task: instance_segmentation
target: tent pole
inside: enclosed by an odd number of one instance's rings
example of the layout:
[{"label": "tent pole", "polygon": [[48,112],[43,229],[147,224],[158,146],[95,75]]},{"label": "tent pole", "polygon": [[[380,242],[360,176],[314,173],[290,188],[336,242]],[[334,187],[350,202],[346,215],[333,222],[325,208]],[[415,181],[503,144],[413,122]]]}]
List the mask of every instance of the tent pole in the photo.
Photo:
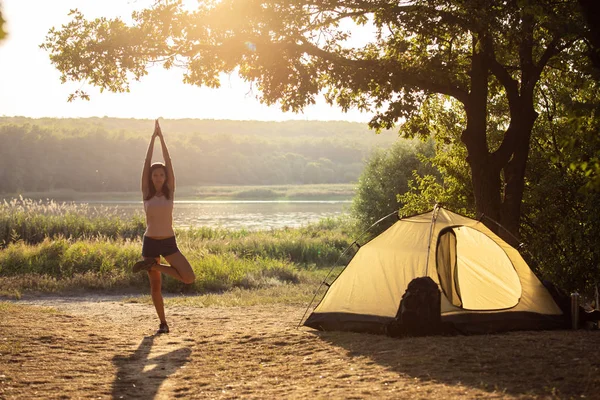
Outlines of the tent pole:
[{"label": "tent pole", "polygon": [[296,328],[297,329],[298,329],[304,320],[305,317],[307,313],[314,301],[318,293],[321,289],[323,285],[327,285],[328,289],[331,286],[325,282],[339,261],[342,257],[347,251],[349,249],[354,245],[356,244],[358,247],[358,242],[357,244],[355,240],[351,245],[346,248],[346,249],[340,256],[336,262],[329,271],[325,278],[323,280],[319,285],[315,291],[313,296],[307,307]]},{"label": "tent pole", "polygon": [[428,275],[428,267],[430,255],[430,250],[432,239],[433,232],[437,217],[438,212],[441,207],[441,203],[436,203],[433,210],[432,215],[432,220],[430,226],[430,230],[428,243],[427,252],[426,265],[426,269],[425,273],[427,277]]},{"label": "tent pole", "polygon": [[506,228],[499,223],[493,219],[484,214],[481,214],[480,219],[486,218],[487,219],[495,224],[506,232],[514,239],[517,244],[518,242],[518,247],[523,247],[524,245],[517,237]]},{"label": "tent pole", "polygon": [[538,258],[532,252],[528,250],[528,246],[524,243],[519,240],[516,236],[509,231],[499,223],[490,217],[484,214],[481,214],[480,221],[485,218],[492,222],[505,231],[513,238],[517,244],[519,245],[515,247],[520,251],[525,252],[529,254],[532,258],[531,260],[537,264],[535,266],[529,265],[530,268],[535,272],[541,273],[538,267],[540,263]]}]

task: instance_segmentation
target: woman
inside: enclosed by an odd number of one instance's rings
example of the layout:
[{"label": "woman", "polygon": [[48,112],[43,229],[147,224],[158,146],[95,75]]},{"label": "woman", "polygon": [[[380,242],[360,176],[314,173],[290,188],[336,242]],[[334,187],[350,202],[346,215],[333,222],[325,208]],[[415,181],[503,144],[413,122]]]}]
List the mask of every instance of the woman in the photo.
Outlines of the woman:
[{"label": "woman", "polygon": [[[155,120],[155,129],[148,148],[143,170],[141,184],[147,226],[143,240],[142,255],[144,259],[133,266],[133,272],[147,271],[150,280],[151,296],[160,321],[158,333],[169,333],[169,328],[165,316],[163,299],[161,291],[161,273],[166,274],[184,283],[189,284],[194,283],[195,275],[190,264],[178,249],[172,224],[173,199],[175,187],[175,178],[170,158],[158,120]],[[150,165],[156,136],[160,139],[164,163],[156,163]],[[160,264],[161,255],[170,265]]]}]

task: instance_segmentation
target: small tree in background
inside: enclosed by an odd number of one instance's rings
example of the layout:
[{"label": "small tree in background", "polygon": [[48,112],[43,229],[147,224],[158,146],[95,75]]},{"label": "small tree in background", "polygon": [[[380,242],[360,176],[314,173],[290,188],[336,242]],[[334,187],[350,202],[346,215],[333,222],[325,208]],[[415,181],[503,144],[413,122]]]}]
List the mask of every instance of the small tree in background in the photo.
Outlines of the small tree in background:
[{"label": "small tree in background", "polygon": [[[379,219],[399,209],[403,204],[398,202],[398,195],[406,192],[409,188],[409,182],[415,172],[423,175],[436,174],[435,169],[423,161],[424,158],[433,156],[434,151],[432,141],[425,143],[417,141],[404,141],[399,141],[388,150],[376,150],[368,161],[358,181],[357,192],[353,201],[351,212],[358,222],[358,227],[362,230],[366,229]],[[384,229],[390,224],[383,224],[378,231]]]}]

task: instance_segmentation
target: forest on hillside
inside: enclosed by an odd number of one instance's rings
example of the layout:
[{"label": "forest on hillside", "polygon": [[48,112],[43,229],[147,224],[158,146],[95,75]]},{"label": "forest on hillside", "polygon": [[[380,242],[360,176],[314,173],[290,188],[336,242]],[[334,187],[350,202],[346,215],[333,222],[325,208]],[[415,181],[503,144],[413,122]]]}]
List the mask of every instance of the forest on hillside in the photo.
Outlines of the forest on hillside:
[{"label": "forest on hillside", "polygon": [[[183,119],[179,120],[160,120],[175,168],[179,186],[217,184],[248,185],[339,183],[355,182],[363,170],[365,161],[376,148],[388,148],[399,139],[397,133],[387,131],[377,134],[364,124],[347,122],[299,121],[275,122]],[[0,125],[0,193],[39,192],[66,189],[84,192],[134,191],[138,189],[141,169],[153,128],[153,120],[104,118],[56,119],[51,118],[35,119],[20,117],[1,117]],[[161,161],[160,146],[155,146],[153,161]]]}]

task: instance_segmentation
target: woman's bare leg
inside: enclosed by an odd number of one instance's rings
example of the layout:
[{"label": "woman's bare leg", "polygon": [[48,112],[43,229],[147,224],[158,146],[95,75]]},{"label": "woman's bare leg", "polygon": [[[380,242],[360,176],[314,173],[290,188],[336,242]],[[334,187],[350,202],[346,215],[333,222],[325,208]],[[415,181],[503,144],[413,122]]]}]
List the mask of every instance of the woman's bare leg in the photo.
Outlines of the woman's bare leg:
[{"label": "woman's bare leg", "polygon": [[162,279],[161,274],[159,271],[154,270],[154,266],[153,269],[148,272],[150,283],[152,300],[161,323],[166,323],[165,313],[164,308],[164,303],[161,290]]},{"label": "woman's bare leg", "polygon": [[195,279],[195,275],[191,266],[186,258],[179,252],[164,257],[170,265],[158,264],[158,263],[152,266],[151,270],[160,272],[170,276],[186,284],[190,284],[193,283]]}]

